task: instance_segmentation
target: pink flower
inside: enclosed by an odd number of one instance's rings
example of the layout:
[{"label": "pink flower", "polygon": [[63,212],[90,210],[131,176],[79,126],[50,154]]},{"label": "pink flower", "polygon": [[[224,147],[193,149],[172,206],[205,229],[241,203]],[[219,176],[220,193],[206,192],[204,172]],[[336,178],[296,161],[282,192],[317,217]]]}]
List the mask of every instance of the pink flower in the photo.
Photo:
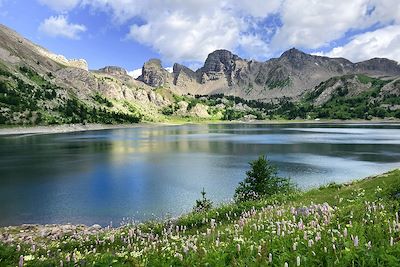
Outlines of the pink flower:
[{"label": "pink flower", "polygon": [[358,236],[355,236],[354,240],[353,240],[355,248],[356,247],[358,247],[359,243],[359,241]]},{"label": "pink flower", "polygon": [[23,267],[24,263],[24,257],[22,254],[19,259],[19,266],[18,264],[19,267]]}]

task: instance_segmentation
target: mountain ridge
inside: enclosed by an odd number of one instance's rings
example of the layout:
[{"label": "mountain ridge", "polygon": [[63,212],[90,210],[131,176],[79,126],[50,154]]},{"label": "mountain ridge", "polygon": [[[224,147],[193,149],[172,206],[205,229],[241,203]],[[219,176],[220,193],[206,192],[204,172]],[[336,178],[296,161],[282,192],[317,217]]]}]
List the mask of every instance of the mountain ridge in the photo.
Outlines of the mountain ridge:
[{"label": "mountain ridge", "polygon": [[[376,116],[400,116],[398,111],[400,104],[397,98],[400,93],[400,67],[397,62],[383,58],[377,58],[355,63],[343,58],[332,58],[307,54],[295,48],[287,50],[279,57],[262,62],[253,60],[244,59],[227,50],[221,49],[209,54],[202,67],[194,71],[187,67],[178,63],[174,63],[172,73],[163,68],[160,59],[152,59],[143,64],[142,73],[136,80],[123,68],[118,66],[106,66],[97,70],[89,70],[85,60],[70,60],[55,54],[35,44],[5,26],[0,25],[0,124],[54,124],[86,122],[118,123],[144,121],[162,121],[172,117],[204,118],[219,120],[282,118],[306,118],[310,117],[343,118],[368,118]],[[351,105],[355,101],[359,104],[358,112],[353,112]],[[333,106],[336,100],[342,102],[341,111]],[[369,98],[360,102],[360,95]],[[310,106],[302,107],[304,101]]]},{"label": "mountain ridge", "polygon": [[[175,68],[169,79],[159,63],[159,69],[150,69],[143,65],[143,71],[153,79],[164,80],[155,87],[168,86],[171,90],[185,94],[199,94],[204,95],[220,93],[242,97],[246,99],[265,100],[287,97],[297,100],[308,90],[315,87],[321,82],[336,76],[352,74],[363,74],[375,77],[382,76],[400,76],[400,66],[396,61],[384,58],[374,58],[364,61],[354,63],[344,58],[332,58],[305,53],[295,48],[286,51],[278,58],[273,58],[263,62],[244,59],[227,50],[217,50],[209,54],[203,66],[195,71],[185,71],[192,78],[185,84],[177,81],[182,68]],[[191,88],[183,91],[182,87]]]}]

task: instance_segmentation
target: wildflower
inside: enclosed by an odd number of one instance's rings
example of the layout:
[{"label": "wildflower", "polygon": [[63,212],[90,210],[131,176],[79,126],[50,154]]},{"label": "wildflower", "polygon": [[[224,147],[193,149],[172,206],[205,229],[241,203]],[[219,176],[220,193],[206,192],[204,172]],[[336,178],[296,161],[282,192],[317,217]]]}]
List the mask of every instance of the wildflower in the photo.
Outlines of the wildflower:
[{"label": "wildflower", "polygon": [[297,266],[300,266],[301,262],[300,260],[300,256],[297,256],[297,261],[296,259],[297,263]]},{"label": "wildflower", "polygon": [[18,253],[21,249],[21,246],[18,244],[16,249]]},{"label": "wildflower", "polygon": [[394,242],[393,237],[391,237],[390,240],[390,246],[393,246]]},{"label": "wildflower", "polygon": [[241,248],[240,249],[240,244],[237,244],[237,251],[240,252]]},{"label": "wildflower", "polygon": [[24,257],[22,254],[19,259],[19,266],[18,264],[19,267],[23,267],[24,263]]},{"label": "wildflower", "polygon": [[308,242],[308,247],[312,247],[313,243],[314,243],[312,239],[311,238]]},{"label": "wildflower", "polygon": [[258,247],[258,253],[261,254],[262,248],[260,244]]},{"label": "wildflower", "polygon": [[297,247],[297,242],[294,242],[293,245],[293,251],[296,251]]},{"label": "wildflower", "polygon": [[285,262],[284,265],[284,267],[288,267],[289,266],[287,262]]},{"label": "wildflower", "polygon": [[210,221],[211,229],[214,229],[216,227],[216,223],[215,219],[211,219]]},{"label": "wildflower", "polygon": [[356,247],[358,247],[359,243],[359,241],[358,236],[355,236],[354,240],[353,240],[355,248]]},{"label": "wildflower", "polygon": [[183,261],[183,255],[177,252],[177,254],[176,252],[174,256],[182,261]]},{"label": "wildflower", "polygon": [[269,263],[272,263],[272,255],[273,254],[269,253]]},{"label": "wildflower", "polygon": [[371,242],[370,240],[367,244],[367,248],[370,250],[372,247]]},{"label": "wildflower", "polygon": [[60,267],[63,267],[64,265],[62,260],[60,260]]},{"label": "wildflower", "polygon": [[328,251],[327,252],[327,247],[324,247],[324,252],[327,253]]},{"label": "wildflower", "polygon": [[346,238],[347,238],[348,232],[347,228],[345,228],[343,232],[343,236]]}]

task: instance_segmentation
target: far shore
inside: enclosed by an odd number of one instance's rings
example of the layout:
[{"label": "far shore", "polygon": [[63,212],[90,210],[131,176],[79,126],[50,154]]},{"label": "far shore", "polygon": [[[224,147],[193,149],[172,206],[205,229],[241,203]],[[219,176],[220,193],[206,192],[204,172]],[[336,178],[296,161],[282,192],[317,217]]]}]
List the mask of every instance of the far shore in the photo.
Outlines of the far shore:
[{"label": "far shore", "polygon": [[113,129],[135,128],[140,127],[145,127],[168,126],[190,124],[296,124],[300,123],[311,124],[322,124],[326,123],[339,124],[389,124],[391,123],[400,124],[400,120],[272,120],[250,121],[219,121],[199,120],[191,121],[181,120],[176,120],[169,122],[159,122],[155,123],[151,122],[146,122],[134,124],[120,124],[116,125],[100,124],[68,124],[60,125],[38,126],[16,126],[0,125],[0,136],[19,135],[33,135],[48,134],[65,133],[87,131],[91,131]]}]

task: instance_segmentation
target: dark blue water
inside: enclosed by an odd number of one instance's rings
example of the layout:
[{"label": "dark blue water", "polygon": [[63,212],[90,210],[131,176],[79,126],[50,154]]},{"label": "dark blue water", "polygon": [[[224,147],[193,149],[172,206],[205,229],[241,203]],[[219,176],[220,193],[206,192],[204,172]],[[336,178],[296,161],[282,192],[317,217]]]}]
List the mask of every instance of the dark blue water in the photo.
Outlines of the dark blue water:
[{"label": "dark blue water", "polygon": [[400,124],[372,125],[293,124],[289,125],[233,124],[229,125],[195,125],[135,128],[47,135],[0,137],[0,225],[13,225],[25,223],[62,223],[107,224],[112,220],[116,226],[124,216],[140,220],[170,215],[174,216],[190,210],[203,187],[215,203],[230,200],[237,185],[245,176],[249,161],[255,159],[261,154],[267,154],[270,160],[277,165],[282,176],[290,176],[302,187],[317,186],[332,181],[341,182],[383,172],[400,166]]}]

